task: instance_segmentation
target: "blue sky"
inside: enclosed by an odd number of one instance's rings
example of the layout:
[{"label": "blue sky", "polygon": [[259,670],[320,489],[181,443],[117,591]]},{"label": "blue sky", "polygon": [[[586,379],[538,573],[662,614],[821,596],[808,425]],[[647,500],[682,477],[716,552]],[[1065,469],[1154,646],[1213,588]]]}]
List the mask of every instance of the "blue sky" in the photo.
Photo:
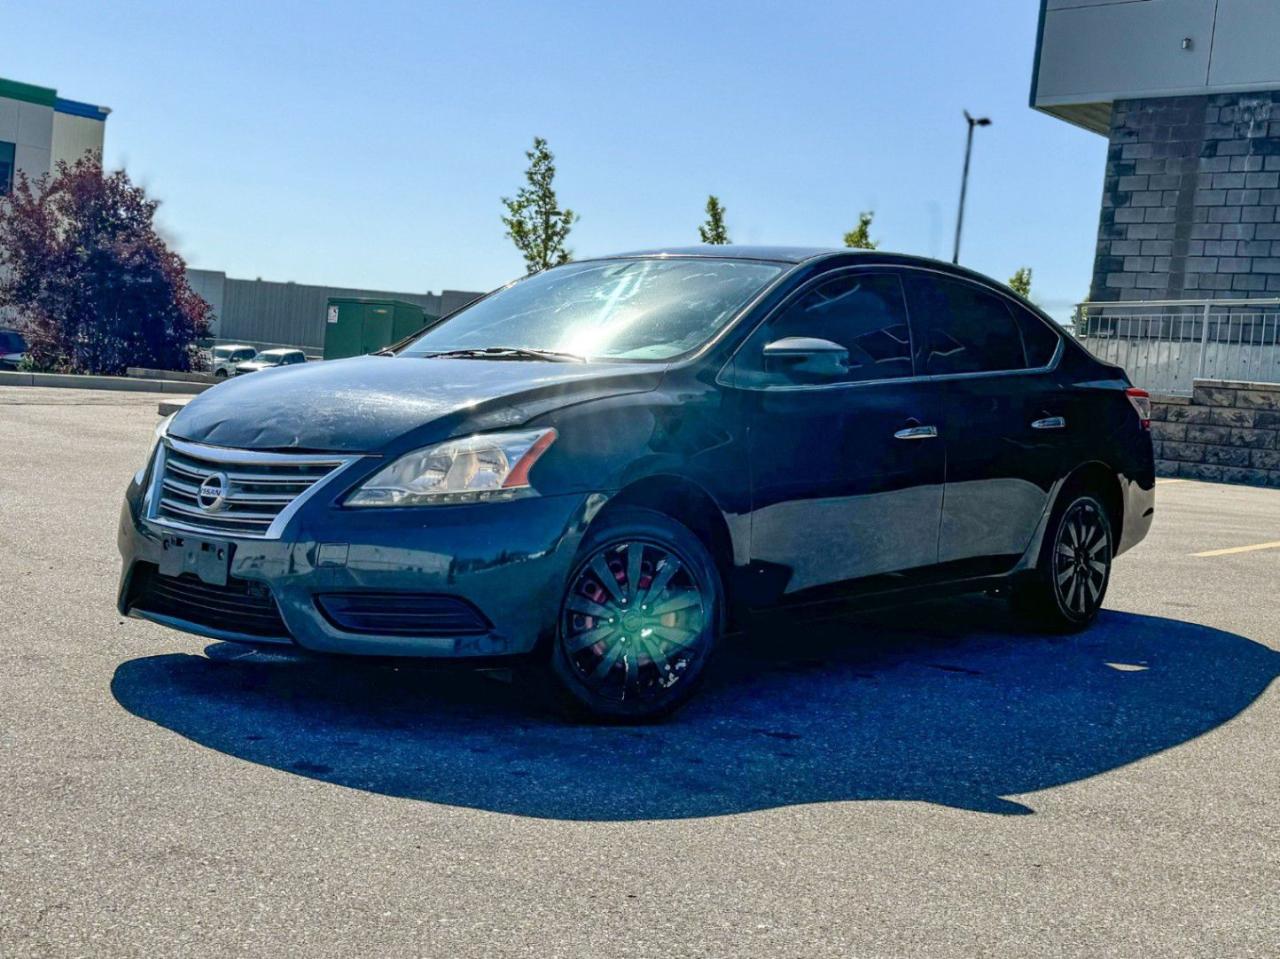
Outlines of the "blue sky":
[{"label": "blue sky", "polygon": [[821,3],[711,2],[369,2],[82,3],[7,3],[0,76],[58,88],[62,96],[111,106],[105,157],[162,200],[161,225],[189,263],[238,276],[408,291],[490,288],[522,272],[521,258],[503,235],[498,197],[518,189],[531,137],[546,136],[557,156],[561,201],[582,214],[570,240],[578,256],[694,241],[708,192],[721,196],[735,242],[836,245],[864,208],[876,211],[874,235],[886,249],[950,258],[964,140],[963,109],[992,116],[995,125],[977,132],[962,263],[1004,279],[1024,263],[1035,270],[1033,297],[1057,315],[1088,292],[1106,140],[1032,111],[1027,105],[1038,4],[1032,0],[854,0]]}]

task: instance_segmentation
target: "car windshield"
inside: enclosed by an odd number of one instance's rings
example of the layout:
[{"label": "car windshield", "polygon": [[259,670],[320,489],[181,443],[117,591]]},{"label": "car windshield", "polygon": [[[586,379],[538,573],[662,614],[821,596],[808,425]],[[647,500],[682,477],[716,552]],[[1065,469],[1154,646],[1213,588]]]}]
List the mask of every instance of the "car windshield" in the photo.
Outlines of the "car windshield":
[{"label": "car windshield", "polygon": [[694,258],[651,258],[573,263],[537,274],[482,299],[421,336],[401,351],[401,355],[424,356],[442,352],[503,349],[565,353],[588,358],[615,360],[666,360],[690,351],[708,341],[755,295],[786,268],[779,263],[698,257]]},{"label": "car windshield", "polygon": [[236,351],[231,348],[225,347],[215,347],[213,351],[214,357],[218,359],[226,359],[231,357]]},{"label": "car windshield", "polygon": [[281,365],[284,361],[287,354],[279,353],[264,353],[257,356],[256,360],[266,365]]}]

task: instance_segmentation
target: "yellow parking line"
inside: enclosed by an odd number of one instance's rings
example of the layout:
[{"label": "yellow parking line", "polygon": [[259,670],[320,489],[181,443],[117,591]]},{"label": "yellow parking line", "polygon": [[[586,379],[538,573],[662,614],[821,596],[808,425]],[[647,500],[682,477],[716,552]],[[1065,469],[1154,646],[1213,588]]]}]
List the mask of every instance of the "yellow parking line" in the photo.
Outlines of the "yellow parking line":
[{"label": "yellow parking line", "polygon": [[1280,548],[1280,541],[1274,541],[1263,543],[1236,547],[1219,549],[1200,552],[1189,554],[1195,557],[1214,557],[1224,555]]}]

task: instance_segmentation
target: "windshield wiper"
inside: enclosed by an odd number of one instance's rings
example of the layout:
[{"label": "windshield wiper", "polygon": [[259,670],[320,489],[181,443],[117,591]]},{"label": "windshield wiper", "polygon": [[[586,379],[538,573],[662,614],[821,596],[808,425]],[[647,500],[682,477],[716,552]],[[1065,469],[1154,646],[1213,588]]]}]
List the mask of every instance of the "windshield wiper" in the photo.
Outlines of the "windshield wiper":
[{"label": "windshield wiper", "polygon": [[586,358],[576,354],[558,351],[512,347],[491,347],[487,348],[471,348],[450,350],[423,354],[426,358],[478,358],[523,360],[532,359],[559,362],[585,362]]}]

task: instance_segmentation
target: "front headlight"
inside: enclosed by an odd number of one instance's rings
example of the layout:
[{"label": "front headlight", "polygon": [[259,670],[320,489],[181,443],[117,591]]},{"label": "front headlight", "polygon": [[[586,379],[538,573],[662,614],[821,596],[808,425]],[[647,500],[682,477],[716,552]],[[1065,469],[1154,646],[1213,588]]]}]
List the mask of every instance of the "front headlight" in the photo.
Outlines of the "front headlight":
[{"label": "front headlight", "polygon": [[135,475],[134,479],[135,485],[143,486],[147,473],[155,459],[158,447],[166,434],[169,426],[175,414],[170,414],[159,423],[154,432],[153,442],[147,457],[142,466]]},{"label": "front headlight", "polygon": [[359,507],[389,507],[444,504],[513,498],[529,488],[528,473],[533,464],[558,436],[553,428],[529,431],[479,434],[442,443],[405,454],[367,480],[347,498],[345,505]]}]

